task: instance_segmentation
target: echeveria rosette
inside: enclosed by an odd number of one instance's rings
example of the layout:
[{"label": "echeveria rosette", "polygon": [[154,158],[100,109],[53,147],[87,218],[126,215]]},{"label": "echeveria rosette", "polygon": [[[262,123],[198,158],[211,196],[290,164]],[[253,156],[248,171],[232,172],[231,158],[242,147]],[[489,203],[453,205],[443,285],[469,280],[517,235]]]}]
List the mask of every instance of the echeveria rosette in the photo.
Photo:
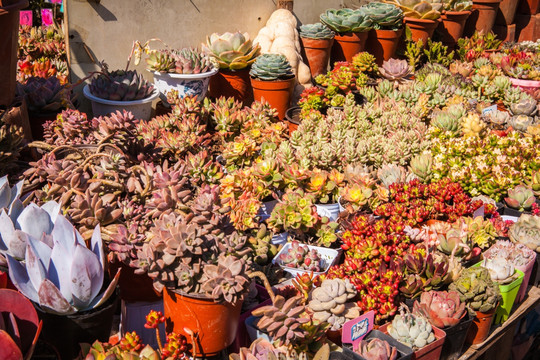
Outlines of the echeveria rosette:
[{"label": "echeveria rosette", "polygon": [[373,28],[377,30],[397,30],[401,28],[403,23],[403,11],[398,7],[393,4],[384,3],[380,2],[372,2],[361,7],[362,10],[372,19],[373,23]]},{"label": "echeveria rosette", "polygon": [[206,44],[202,44],[202,51],[216,60],[221,69],[241,70],[247,67],[253,63],[260,52],[260,47],[258,44],[254,45],[250,39],[248,34],[239,32],[233,33],[227,32],[220,35],[214,32],[211,36],[207,37]]},{"label": "echeveria rosette", "polygon": [[466,304],[460,301],[459,293],[452,291],[431,291],[427,292],[423,292],[420,297],[420,302],[416,301],[414,302],[413,313],[421,315],[427,318],[433,326],[444,328],[457,325],[465,314],[466,308]]},{"label": "echeveria rosette", "polygon": [[536,200],[532,189],[525,187],[527,186],[519,185],[514,188],[508,190],[508,196],[504,199],[507,205],[512,208],[517,209],[520,211],[529,210],[532,206]]},{"label": "echeveria rosette", "polygon": [[353,10],[351,9],[346,8],[342,9],[329,9],[324,13],[320,15],[320,21],[332,30],[340,34],[350,32],[364,32],[369,31],[372,27],[373,23],[372,19],[368,16],[364,10],[360,9]]},{"label": "echeveria rosette", "polygon": [[[24,262],[20,262],[12,256],[7,255],[10,277],[16,287],[28,298],[42,307],[45,311],[61,315],[68,315],[97,308],[109,298],[115,289],[119,276],[119,271],[105,291],[100,293],[104,278],[104,255],[100,227],[96,227],[92,236],[89,249],[81,236],[64,216],[58,213],[59,205],[53,202],[49,202],[47,208],[50,212],[31,204],[27,207],[28,211],[20,215],[18,221],[25,224],[22,229],[28,229],[30,234],[22,231],[18,234],[25,237],[26,242]],[[14,231],[10,229],[2,229],[2,233]]]},{"label": "echeveria rosette", "polygon": [[299,29],[299,33],[300,37],[304,38],[322,40],[326,40],[333,39],[335,35],[333,31],[331,30],[325,25],[319,22],[318,23],[301,25]]},{"label": "echeveria rosette", "polygon": [[281,54],[261,54],[254,62],[250,71],[250,75],[254,78],[264,81],[285,80],[294,77],[291,65],[285,56]]},{"label": "echeveria rosette", "polygon": [[439,0],[385,0],[384,2],[396,5],[398,7],[403,11],[405,17],[408,17],[420,19],[436,20],[440,17],[443,5]]},{"label": "echeveria rosette", "polygon": [[449,11],[464,11],[471,10],[473,5],[473,2],[469,0],[443,0],[443,6],[444,10]]}]

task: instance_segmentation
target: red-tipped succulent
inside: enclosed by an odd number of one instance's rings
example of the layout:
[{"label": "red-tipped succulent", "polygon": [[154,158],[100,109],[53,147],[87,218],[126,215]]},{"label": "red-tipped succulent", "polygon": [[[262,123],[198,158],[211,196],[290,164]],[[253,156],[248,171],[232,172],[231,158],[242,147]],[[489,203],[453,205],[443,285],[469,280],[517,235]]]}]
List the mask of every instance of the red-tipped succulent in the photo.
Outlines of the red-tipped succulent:
[{"label": "red-tipped succulent", "polygon": [[416,301],[414,302],[413,313],[426,317],[430,322],[433,325],[440,328],[444,328],[457,325],[466,313],[466,304],[460,301],[459,294],[455,291],[429,291],[421,294],[420,298],[420,302]]}]

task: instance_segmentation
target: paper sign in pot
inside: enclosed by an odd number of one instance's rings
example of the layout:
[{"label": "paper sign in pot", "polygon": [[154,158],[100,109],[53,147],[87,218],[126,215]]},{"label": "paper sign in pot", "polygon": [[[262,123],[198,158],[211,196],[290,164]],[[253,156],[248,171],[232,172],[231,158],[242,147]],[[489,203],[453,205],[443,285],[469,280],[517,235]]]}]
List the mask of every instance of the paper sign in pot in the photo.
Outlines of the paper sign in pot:
[{"label": "paper sign in pot", "polygon": [[355,319],[351,320],[347,322],[343,325],[342,338],[343,343],[353,344],[353,348],[372,330],[374,326],[374,322],[375,312],[372,310]]}]

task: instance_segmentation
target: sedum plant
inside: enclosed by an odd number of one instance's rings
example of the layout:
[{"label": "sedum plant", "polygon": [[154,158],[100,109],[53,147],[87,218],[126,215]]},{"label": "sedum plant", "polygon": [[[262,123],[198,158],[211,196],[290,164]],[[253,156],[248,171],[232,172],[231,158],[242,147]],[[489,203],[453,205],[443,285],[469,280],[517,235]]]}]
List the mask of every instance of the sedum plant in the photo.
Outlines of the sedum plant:
[{"label": "sedum plant", "polygon": [[220,69],[225,69],[238,70],[246,68],[253,63],[260,52],[260,47],[258,44],[254,45],[248,34],[239,32],[233,33],[227,32],[221,35],[214,33],[206,38],[206,44],[202,44],[202,48],[203,52],[217,61]]},{"label": "sedum plant", "polygon": [[322,257],[316,249],[309,249],[307,245],[300,244],[297,240],[293,240],[286,252],[282,252],[278,258],[280,265],[291,268],[294,268],[302,270],[317,272],[321,272]]},{"label": "sedum plant", "polygon": [[266,81],[284,80],[291,79],[294,75],[290,64],[286,57],[281,54],[263,54],[258,56],[252,66],[250,73],[251,77],[259,80]]},{"label": "sedum plant", "polygon": [[320,16],[320,21],[334,31],[341,34],[349,32],[364,32],[369,31],[372,27],[373,22],[372,20],[363,9],[358,9],[354,10],[346,8],[341,9],[329,9]]},{"label": "sedum plant", "polygon": [[304,38],[321,40],[326,39],[333,39],[335,35],[333,31],[325,25],[319,22],[318,23],[301,25],[299,29],[299,33],[300,37]]},{"label": "sedum plant", "polygon": [[377,30],[397,30],[401,28],[403,24],[403,12],[400,8],[393,4],[386,3],[380,2],[371,2],[361,7],[362,10],[370,17],[373,22],[373,28]]},{"label": "sedum plant", "polygon": [[443,4],[435,0],[386,0],[384,2],[396,5],[398,7],[403,11],[405,17],[410,17],[420,19],[425,19],[434,20],[438,19],[441,15]]},{"label": "sedum plant", "polygon": [[409,312],[408,308],[402,305],[400,312],[392,321],[388,326],[388,332],[390,336],[402,343],[416,350],[422,348],[435,340],[433,329],[427,318]]},{"label": "sedum plant", "polygon": [[466,304],[460,301],[459,293],[452,291],[431,291],[427,292],[423,292],[420,297],[420,301],[415,300],[413,308],[413,313],[427,318],[432,325],[443,329],[447,327],[453,326],[458,324],[466,312]]},{"label": "sedum plant", "polygon": [[149,97],[154,91],[154,86],[146,80],[135,70],[130,70],[126,71],[122,70],[118,70],[110,72],[105,68],[103,72],[94,77],[89,85],[90,92],[95,96],[102,99],[116,101],[131,101],[144,99]]},{"label": "sedum plant", "polygon": [[522,211],[529,210],[536,201],[533,191],[529,188],[523,185],[520,185],[508,190],[508,196],[504,199],[506,204],[510,207]]},{"label": "sedum plant", "polygon": [[492,281],[489,271],[487,269],[480,267],[473,267],[464,269],[458,279],[449,285],[449,290],[458,292],[461,301],[466,303],[470,313],[474,315],[476,311],[484,313],[488,312],[496,307],[501,297],[498,285]]}]

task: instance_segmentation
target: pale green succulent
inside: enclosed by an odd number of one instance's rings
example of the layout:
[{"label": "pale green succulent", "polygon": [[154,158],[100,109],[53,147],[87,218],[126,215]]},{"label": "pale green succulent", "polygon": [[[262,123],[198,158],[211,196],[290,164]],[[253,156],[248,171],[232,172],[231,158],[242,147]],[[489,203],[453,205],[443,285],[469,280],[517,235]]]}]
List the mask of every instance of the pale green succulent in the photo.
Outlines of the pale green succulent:
[{"label": "pale green succulent", "polygon": [[405,312],[403,307],[400,312],[388,326],[388,334],[398,341],[414,349],[419,349],[436,340],[432,327],[427,318],[420,315],[415,315],[406,310]]},{"label": "pale green succulent", "polygon": [[361,7],[368,16],[372,19],[373,23],[373,28],[375,29],[396,30],[402,27],[403,21],[403,11],[398,7],[393,4],[390,4],[378,2],[372,2],[368,4]]},{"label": "pale green succulent", "polygon": [[405,17],[408,17],[420,19],[427,19],[434,20],[438,19],[441,15],[443,5],[440,0],[386,0],[384,2],[396,5],[398,7],[403,11]]},{"label": "pale green succulent", "polygon": [[443,4],[444,10],[449,11],[464,11],[471,10],[472,8],[473,2],[469,0],[443,0]]},{"label": "pale green succulent", "polygon": [[254,62],[250,71],[250,75],[254,78],[266,81],[290,79],[294,76],[290,63],[284,55],[280,54],[261,54]]},{"label": "pale green succulent", "polygon": [[260,47],[258,44],[254,45],[250,39],[248,34],[239,32],[233,33],[227,32],[221,35],[214,33],[211,36],[207,37],[206,44],[202,44],[202,48],[203,52],[212,57],[215,58],[221,69],[241,70],[247,67],[253,63],[260,52]]},{"label": "pale green succulent", "polygon": [[299,34],[301,38],[318,39],[331,39],[335,36],[334,32],[325,25],[319,22],[318,23],[301,25],[299,30]]},{"label": "pale green succulent", "polygon": [[324,13],[320,15],[321,22],[337,33],[358,32],[364,32],[368,31],[372,28],[373,22],[371,18],[361,9],[352,10],[352,9],[345,8],[343,9],[329,9]]}]

